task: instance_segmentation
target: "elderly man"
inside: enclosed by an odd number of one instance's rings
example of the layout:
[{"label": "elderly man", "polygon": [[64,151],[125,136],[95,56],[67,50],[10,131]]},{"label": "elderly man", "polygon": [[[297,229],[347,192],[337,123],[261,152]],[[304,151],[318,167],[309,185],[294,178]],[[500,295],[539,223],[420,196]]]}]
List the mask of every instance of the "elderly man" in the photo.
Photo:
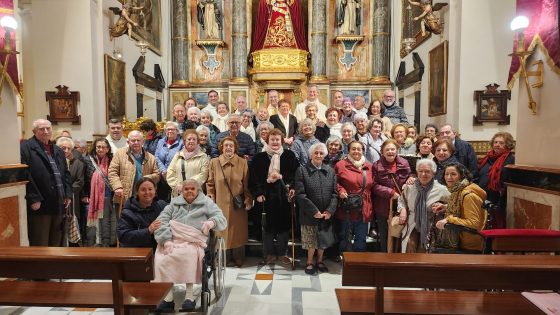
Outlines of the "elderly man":
[{"label": "elderly man", "polygon": [[187,111],[185,107],[182,103],[175,103],[173,107],[173,113],[172,113],[175,121],[176,121],[179,126],[179,132],[182,134],[183,131],[187,129],[194,129],[196,128],[196,124],[195,124],[189,120],[186,119]]},{"label": "elderly man", "polygon": [[200,109],[204,109],[207,111],[212,115],[213,119],[218,116],[217,115],[217,106],[219,102],[219,96],[218,92],[214,90],[210,90],[208,93],[208,104]]},{"label": "elderly man", "polygon": [[240,131],[241,121],[241,117],[236,114],[230,114],[226,122],[228,130],[220,133],[216,137],[215,143],[212,143],[212,158],[219,156],[218,146],[221,140],[227,136],[231,136],[237,140],[239,147],[237,154],[241,157],[245,158],[246,160],[251,161],[255,153],[255,146],[253,141],[249,135]]},{"label": "elderly man", "polygon": [[128,134],[128,148],[120,148],[113,157],[108,170],[108,176],[110,185],[113,190],[115,195],[113,200],[115,204],[127,199],[132,195],[134,185],[143,177],[149,177],[157,183],[159,180],[159,171],[156,159],[152,154],[143,149],[144,139],[141,131],[133,130]]},{"label": "elderly man", "polygon": [[338,90],[334,92],[333,99],[333,103],[332,107],[342,110],[344,95],[342,91]]},{"label": "elderly man", "polygon": [[388,89],[384,91],[383,100],[383,104],[385,108],[384,116],[389,118],[393,124],[401,123],[408,124],[408,120],[405,113],[403,108],[399,106],[396,102],[395,95],[394,91]]},{"label": "elderly man", "polygon": [[406,253],[425,252],[427,238],[431,224],[433,220],[433,214],[430,207],[436,202],[447,203],[450,195],[448,189],[434,180],[434,175],[437,167],[434,161],[430,159],[420,159],[416,165],[416,169],[418,178],[413,185],[404,184],[403,195],[399,196],[398,201],[399,223],[403,224],[407,223],[408,227],[402,230],[402,245],[401,252]]},{"label": "elderly man", "polygon": [[367,114],[367,110],[368,110],[365,105],[366,105],[365,99],[363,96],[359,95],[357,96],[355,96],[353,105],[356,112],[363,112],[361,113]]},{"label": "elderly man", "polygon": [[235,101],[236,107],[235,115],[236,114],[241,115],[246,111],[251,109],[248,108],[248,105],[245,97],[243,96],[238,96]]},{"label": "elderly man", "polygon": [[301,122],[306,116],[305,110],[305,106],[310,103],[316,103],[318,111],[317,114],[318,119],[325,122],[326,120],[325,112],[326,114],[327,107],[319,101],[318,97],[319,97],[318,89],[316,85],[308,85],[307,98],[304,102],[297,105],[294,114],[298,122]]},{"label": "elderly man", "polygon": [[50,121],[43,119],[38,119],[33,122],[33,137],[23,142],[20,147],[21,163],[28,165],[28,181],[26,187],[28,236],[30,246],[61,246],[62,236],[61,224],[63,219],[63,211],[70,205],[73,191],[69,172],[64,152],[51,141],[52,135],[52,126]]},{"label": "elderly man", "polygon": [[111,147],[111,153],[114,154],[116,153],[118,149],[125,147],[127,144],[127,139],[123,135],[123,129],[122,122],[117,119],[110,119],[108,125],[109,133],[106,137]]},{"label": "elderly man", "polygon": [[450,123],[446,123],[440,127],[439,139],[446,139],[454,145],[455,149],[454,155],[458,161],[466,167],[471,173],[476,180],[478,177],[478,162],[476,154],[471,144],[467,142],[456,137],[456,132],[453,127]]},{"label": "elderly man", "polygon": [[270,90],[268,93],[268,101],[269,103],[267,107],[268,115],[269,117],[278,113],[278,111],[279,93],[275,90]]}]

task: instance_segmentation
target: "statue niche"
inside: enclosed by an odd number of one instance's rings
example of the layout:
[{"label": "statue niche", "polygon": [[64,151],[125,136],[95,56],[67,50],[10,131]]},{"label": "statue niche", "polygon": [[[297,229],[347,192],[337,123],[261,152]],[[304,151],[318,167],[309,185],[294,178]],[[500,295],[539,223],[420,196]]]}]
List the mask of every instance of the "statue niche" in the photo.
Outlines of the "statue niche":
[{"label": "statue niche", "polygon": [[304,81],[309,70],[307,66],[308,50],[301,6],[299,0],[260,0],[254,28],[253,37],[250,54],[253,66],[249,71],[255,81],[266,81],[270,80],[283,81]]}]

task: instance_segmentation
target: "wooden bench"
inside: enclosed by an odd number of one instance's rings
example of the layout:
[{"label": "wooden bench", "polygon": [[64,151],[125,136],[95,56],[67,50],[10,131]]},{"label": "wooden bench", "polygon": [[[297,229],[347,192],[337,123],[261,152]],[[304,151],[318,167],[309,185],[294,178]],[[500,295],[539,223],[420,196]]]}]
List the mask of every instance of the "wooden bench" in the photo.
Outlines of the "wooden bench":
[{"label": "wooden bench", "polygon": [[[401,254],[369,253],[344,253],[344,261],[342,279],[342,286],[359,286],[376,288],[360,292],[346,288],[335,290],[342,314],[384,314],[387,304],[387,313],[404,314],[502,314],[495,309],[509,309],[512,305],[517,309],[526,311],[517,314],[543,314],[518,292],[436,291],[410,290],[384,290],[385,287],[408,288],[427,288],[473,290],[489,289],[522,291],[527,290],[560,290],[560,256],[469,255]],[[448,305],[442,308],[442,304],[455,304],[456,309]]]},{"label": "wooden bench", "polygon": [[154,277],[152,248],[125,248],[33,247],[0,247],[0,277],[31,279],[91,279],[112,280],[108,282],[63,282],[25,281],[0,281],[0,305],[23,306],[67,306],[105,308],[112,307],[117,315],[128,313],[134,309],[154,309],[172,287],[172,283],[149,283]]}]

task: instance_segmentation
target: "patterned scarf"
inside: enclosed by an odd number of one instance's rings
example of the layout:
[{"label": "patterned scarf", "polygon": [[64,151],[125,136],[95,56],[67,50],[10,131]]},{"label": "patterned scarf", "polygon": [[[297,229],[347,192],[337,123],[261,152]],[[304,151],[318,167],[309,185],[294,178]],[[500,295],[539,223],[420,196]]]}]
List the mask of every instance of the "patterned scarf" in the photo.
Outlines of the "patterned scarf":
[{"label": "patterned scarf", "polygon": [[490,160],[495,160],[488,173],[488,189],[495,192],[498,192],[502,189],[501,176],[502,169],[506,159],[509,156],[510,150],[506,150],[501,153],[497,154],[494,150],[490,150],[484,158],[479,161],[478,168],[480,169]]},{"label": "patterned scarf", "polygon": [[415,186],[418,193],[416,198],[415,205],[415,222],[417,230],[419,230],[420,234],[420,239],[422,248],[425,248],[427,240],[428,231],[429,227],[427,221],[428,221],[427,200],[427,196],[433,187],[434,179],[432,179],[425,187],[421,185],[419,180],[415,180]]},{"label": "patterned scarf", "polygon": [[105,190],[106,180],[108,173],[109,158],[106,154],[100,161],[96,155],[95,160],[91,159],[92,163],[96,163],[98,167],[96,169],[93,174],[91,179],[90,200],[87,219],[87,226],[96,226],[97,220],[103,218],[103,214],[105,197]]},{"label": "patterned scarf", "polygon": [[460,196],[464,188],[471,184],[467,179],[463,179],[463,180],[456,183],[451,187],[447,189],[451,192],[447,210],[445,214],[446,217],[450,215],[454,216],[459,217],[461,212],[461,200]]},{"label": "patterned scarf", "polygon": [[184,159],[187,160],[188,160],[199,153],[200,149],[200,147],[198,144],[192,152],[188,152],[185,146],[183,152],[184,156]]},{"label": "patterned scarf", "polygon": [[283,149],[281,146],[278,150],[274,150],[268,146],[266,146],[265,149],[269,156],[271,156],[271,161],[269,167],[267,181],[269,183],[273,183],[280,179],[282,179],[282,176],[280,172],[280,157],[283,153]]}]

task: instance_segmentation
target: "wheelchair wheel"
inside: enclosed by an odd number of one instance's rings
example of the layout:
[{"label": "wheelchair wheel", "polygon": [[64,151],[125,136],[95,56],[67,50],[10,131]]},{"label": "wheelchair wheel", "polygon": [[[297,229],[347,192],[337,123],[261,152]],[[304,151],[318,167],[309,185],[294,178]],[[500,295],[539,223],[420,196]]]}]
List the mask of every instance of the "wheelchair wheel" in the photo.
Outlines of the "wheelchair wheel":
[{"label": "wheelchair wheel", "polygon": [[216,300],[219,300],[224,290],[225,275],[226,267],[226,260],[225,253],[226,255],[225,242],[222,237],[217,237],[216,244],[214,254],[214,264],[213,282]]},{"label": "wheelchair wheel", "polygon": [[211,297],[211,293],[209,292],[202,292],[201,297],[201,308],[202,312],[206,314],[208,310],[210,303]]}]

